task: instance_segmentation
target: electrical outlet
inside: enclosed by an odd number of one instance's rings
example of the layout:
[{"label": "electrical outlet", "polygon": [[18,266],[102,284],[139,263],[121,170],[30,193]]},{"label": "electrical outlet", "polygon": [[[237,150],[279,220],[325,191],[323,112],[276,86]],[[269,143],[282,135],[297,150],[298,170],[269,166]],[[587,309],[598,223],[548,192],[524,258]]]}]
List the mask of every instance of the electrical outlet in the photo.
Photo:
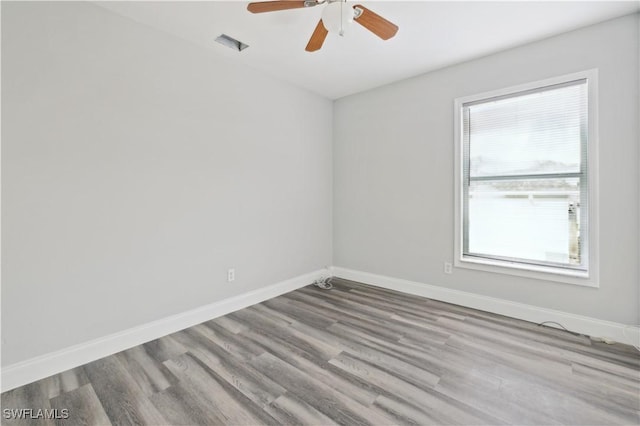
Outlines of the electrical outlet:
[{"label": "electrical outlet", "polygon": [[229,282],[233,282],[235,279],[235,269],[228,269],[227,276],[227,281]]},{"label": "electrical outlet", "polygon": [[444,273],[447,274],[452,274],[452,264],[447,262],[445,262],[444,265]]}]

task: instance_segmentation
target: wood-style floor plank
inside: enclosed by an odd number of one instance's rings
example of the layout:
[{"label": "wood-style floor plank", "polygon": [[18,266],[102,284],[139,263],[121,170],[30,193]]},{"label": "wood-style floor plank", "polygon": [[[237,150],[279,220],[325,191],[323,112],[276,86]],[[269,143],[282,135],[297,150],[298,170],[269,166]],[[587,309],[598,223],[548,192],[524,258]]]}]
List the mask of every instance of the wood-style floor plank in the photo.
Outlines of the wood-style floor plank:
[{"label": "wood-style floor plank", "polygon": [[[116,425],[143,425],[154,424],[158,425],[168,423],[151,403],[134,379],[120,362],[117,356],[110,356],[87,364],[84,368],[92,386],[111,422]],[[70,422],[76,413],[70,412]]]},{"label": "wood-style floor plank", "polygon": [[85,384],[85,385],[51,399],[51,406],[62,414],[62,410],[68,410],[69,414],[73,413],[73,417],[68,417],[60,415],[55,421],[55,425],[72,426],[86,426],[95,425],[110,426],[112,424],[107,415],[91,384]]},{"label": "wood-style floor plank", "polygon": [[[215,344],[211,344],[206,348],[217,356],[219,362],[215,363],[210,363],[205,359],[201,359],[208,367],[228,383],[260,407],[264,407],[286,392],[286,389],[282,387],[258,370],[255,369],[251,364],[238,359],[222,347]],[[201,333],[202,337],[207,338],[210,332],[209,328],[202,326],[197,326],[192,329],[197,333]]]},{"label": "wood-style floor plank", "polygon": [[54,426],[53,420],[45,417],[34,419],[32,415],[26,416],[18,413],[14,416],[6,417],[5,410],[13,410],[32,409],[37,415],[38,410],[51,410],[51,404],[48,397],[49,387],[49,383],[46,379],[22,386],[7,392],[2,393],[1,399],[2,413],[2,425],[22,426],[25,425],[48,426]]},{"label": "wood-style floor plank", "polygon": [[170,359],[173,359],[187,352],[187,349],[170,336],[165,336],[146,343],[142,345],[150,356],[154,358],[157,361],[161,363]]},{"label": "wood-style floor plank", "polygon": [[2,394],[2,409],[69,410],[69,419],[2,419],[2,424],[13,425],[356,425],[505,425],[640,425],[640,353],[630,346],[592,341],[589,337],[477,310],[335,278],[332,291],[309,286],[261,303]]},{"label": "wood-style floor plank", "polygon": [[288,393],[281,396],[270,404],[266,409],[272,416],[278,420],[281,425],[289,425],[293,426],[304,425],[336,425],[335,421],[329,417],[323,414],[303,401],[291,394]]},{"label": "wood-style floor plank", "polygon": [[196,425],[222,425],[225,421],[225,417],[210,400],[206,399],[197,388],[193,386],[188,382],[181,381],[161,392],[156,393],[149,398],[152,403],[164,417],[170,425],[183,425],[187,426]]},{"label": "wood-style floor plank", "polygon": [[248,398],[227,382],[194,355],[188,353],[175,360],[166,361],[165,364],[173,374],[180,378],[184,385],[190,389],[190,394],[193,399],[197,394],[200,405],[209,406],[211,411],[215,410],[216,417],[222,420],[222,424],[252,425],[259,424],[277,424],[277,421],[266,412],[256,405]]},{"label": "wood-style floor plank", "polygon": [[72,391],[90,382],[89,381],[83,368],[75,368],[50,377],[42,381],[44,387],[50,399],[55,397],[63,393]]},{"label": "wood-style floor plank", "polygon": [[168,370],[164,365],[156,360],[149,354],[144,346],[140,345],[115,355],[128,372],[129,372],[145,395],[148,396],[167,388],[178,380]]},{"label": "wood-style floor plank", "polygon": [[366,406],[370,405],[379,394],[369,386],[364,386],[361,381],[357,381],[352,377],[341,372],[336,372],[332,366],[314,358],[296,348],[289,345],[285,341],[273,338],[257,333],[248,333],[247,337],[263,345],[269,353],[274,355],[298,370],[305,372],[310,375],[316,380],[323,383],[348,396],[358,402]]},{"label": "wood-style floor plank", "polygon": [[321,382],[315,380],[315,378],[304,372],[296,369],[289,364],[269,353],[264,353],[255,359],[254,364],[270,375],[273,380],[277,381],[291,392],[326,416],[341,424],[349,425],[388,424],[391,420],[370,412],[367,408],[343,394],[338,393],[335,389]]}]

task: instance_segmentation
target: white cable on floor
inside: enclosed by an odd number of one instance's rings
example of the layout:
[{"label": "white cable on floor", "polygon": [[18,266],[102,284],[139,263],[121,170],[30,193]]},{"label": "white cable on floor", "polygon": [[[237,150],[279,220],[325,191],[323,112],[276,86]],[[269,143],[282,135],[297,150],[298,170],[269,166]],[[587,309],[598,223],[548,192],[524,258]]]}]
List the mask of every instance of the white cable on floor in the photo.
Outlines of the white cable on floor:
[{"label": "white cable on floor", "polygon": [[333,277],[329,276],[315,281],[314,285],[322,289],[328,290],[333,288],[333,286],[331,282],[332,278]]}]

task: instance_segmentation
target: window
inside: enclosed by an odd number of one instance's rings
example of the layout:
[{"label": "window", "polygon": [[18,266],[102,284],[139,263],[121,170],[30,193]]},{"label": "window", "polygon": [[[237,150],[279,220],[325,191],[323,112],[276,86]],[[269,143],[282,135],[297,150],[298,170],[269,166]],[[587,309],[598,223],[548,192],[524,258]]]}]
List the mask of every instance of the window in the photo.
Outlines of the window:
[{"label": "window", "polygon": [[457,163],[456,203],[456,266],[596,286],[594,241],[597,237],[595,224],[595,70],[490,93],[456,100]]}]

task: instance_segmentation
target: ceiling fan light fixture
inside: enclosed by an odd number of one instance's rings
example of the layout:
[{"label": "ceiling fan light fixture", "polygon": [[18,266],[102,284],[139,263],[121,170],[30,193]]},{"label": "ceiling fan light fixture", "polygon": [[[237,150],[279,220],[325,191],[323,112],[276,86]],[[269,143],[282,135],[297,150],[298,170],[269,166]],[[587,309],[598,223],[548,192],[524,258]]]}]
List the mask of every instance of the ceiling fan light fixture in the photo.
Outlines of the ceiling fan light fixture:
[{"label": "ceiling fan light fixture", "polygon": [[327,4],[324,8],[322,14],[322,22],[326,29],[331,33],[343,35],[348,27],[353,23],[355,15],[355,10],[343,0],[337,0]]}]

